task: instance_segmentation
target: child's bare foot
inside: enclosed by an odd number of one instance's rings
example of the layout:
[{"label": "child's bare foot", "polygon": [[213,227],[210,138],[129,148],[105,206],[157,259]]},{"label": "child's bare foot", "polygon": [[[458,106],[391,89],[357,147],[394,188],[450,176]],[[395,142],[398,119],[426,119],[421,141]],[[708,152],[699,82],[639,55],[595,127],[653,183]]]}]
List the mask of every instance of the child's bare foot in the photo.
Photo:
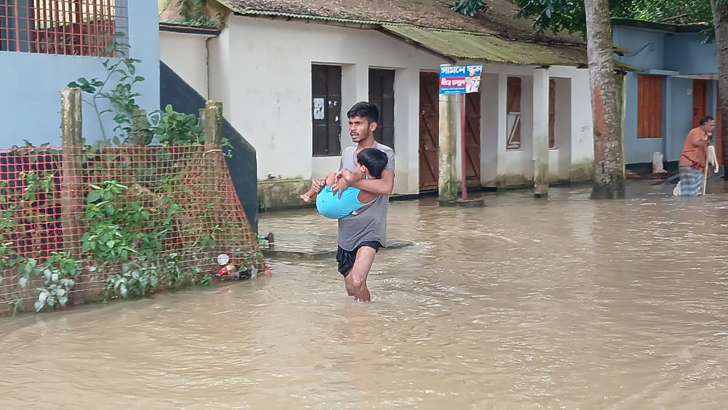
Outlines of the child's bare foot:
[{"label": "child's bare foot", "polygon": [[305,194],[303,194],[300,196],[301,200],[302,200],[307,203],[310,203],[311,200],[309,196]]}]

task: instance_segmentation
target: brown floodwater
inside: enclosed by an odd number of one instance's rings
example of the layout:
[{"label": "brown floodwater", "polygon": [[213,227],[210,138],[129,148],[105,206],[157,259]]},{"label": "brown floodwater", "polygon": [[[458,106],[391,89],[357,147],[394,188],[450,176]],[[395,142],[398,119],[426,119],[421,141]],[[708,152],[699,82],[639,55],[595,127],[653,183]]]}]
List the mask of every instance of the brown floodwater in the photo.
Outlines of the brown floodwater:
[{"label": "brown floodwater", "polygon": [[[358,303],[347,297],[334,260],[271,260],[274,276],[215,288],[157,295],[146,300],[85,306],[64,312],[0,319],[0,409],[370,409],[409,408],[436,409],[718,409],[728,404],[728,200],[723,181],[713,181],[705,198],[675,198],[670,195],[672,186],[630,182],[627,200],[589,201],[589,187],[551,188],[549,200],[533,199],[529,190],[485,196],[486,207],[477,209],[440,208],[435,198],[391,203],[388,238],[413,242],[412,246],[379,252],[369,282],[373,303]],[[263,214],[260,232],[335,235],[337,224],[308,210]]]}]

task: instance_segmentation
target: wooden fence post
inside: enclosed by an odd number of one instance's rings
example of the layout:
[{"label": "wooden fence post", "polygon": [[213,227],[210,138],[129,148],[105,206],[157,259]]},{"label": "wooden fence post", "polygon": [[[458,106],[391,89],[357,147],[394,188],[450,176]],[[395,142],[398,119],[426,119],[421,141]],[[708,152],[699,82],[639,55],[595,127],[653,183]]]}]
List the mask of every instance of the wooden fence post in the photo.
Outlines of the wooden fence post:
[{"label": "wooden fence post", "polygon": [[83,214],[82,181],[83,148],[82,131],[82,105],[81,90],[77,88],[65,88],[62,92],[61,102],[62,106],[61,114],[62,124],[62,167],[61,202],[62,212],[61,216],[63,232],[63,249],[71,253],[72,257],[78,257],[81,252],[82,218]]}]

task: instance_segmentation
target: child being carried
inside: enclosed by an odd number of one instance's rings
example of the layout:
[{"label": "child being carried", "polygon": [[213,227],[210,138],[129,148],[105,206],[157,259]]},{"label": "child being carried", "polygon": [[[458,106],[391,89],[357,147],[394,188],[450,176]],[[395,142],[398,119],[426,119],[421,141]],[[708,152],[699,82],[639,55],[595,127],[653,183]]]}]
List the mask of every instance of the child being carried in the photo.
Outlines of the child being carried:
[{"label": "child being carried", "polygon": [[331,219],[339,219],[362,211],[377,199],[377,195],[359,189],[351,186],[340,192],[334,193],[332,188],[339,179],[345,179],[349,184],[364,179],[379,179],[388,162],[387,154],[375,148],[368,148],[360,151],[356,157],[356,163],[357,167],[355,171],[343,170],[328,175],[322,179],[323,186],[319,193],[313,187],[299,198],[306,202],[310,202],[313,196],[317,194],[316,203],[317,209],[321,215]]}]

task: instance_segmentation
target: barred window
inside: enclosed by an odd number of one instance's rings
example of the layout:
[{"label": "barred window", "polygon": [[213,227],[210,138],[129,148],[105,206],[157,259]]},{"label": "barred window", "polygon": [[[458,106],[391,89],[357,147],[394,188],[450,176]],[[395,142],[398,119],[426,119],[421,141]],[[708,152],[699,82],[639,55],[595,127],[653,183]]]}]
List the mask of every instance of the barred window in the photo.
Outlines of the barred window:
[{"label": "barred window", "polygon": [[116,39],[115,34],[119,32],[126,33],[128,25],[126,0],[0,0],[0,51],[11,51],[50,54],[92,56],[113,55],[115,42],[124,42]]},{"label": "barred window", "polygon": [[330,65],[314,65],[312,67],[312,87],[313,147],[312,151],[314,157],[325,156],[336,156],[341,155],[341,135],[342,129],[340,116],[341,112],[342,90],[341,92],[342,67]]}]

